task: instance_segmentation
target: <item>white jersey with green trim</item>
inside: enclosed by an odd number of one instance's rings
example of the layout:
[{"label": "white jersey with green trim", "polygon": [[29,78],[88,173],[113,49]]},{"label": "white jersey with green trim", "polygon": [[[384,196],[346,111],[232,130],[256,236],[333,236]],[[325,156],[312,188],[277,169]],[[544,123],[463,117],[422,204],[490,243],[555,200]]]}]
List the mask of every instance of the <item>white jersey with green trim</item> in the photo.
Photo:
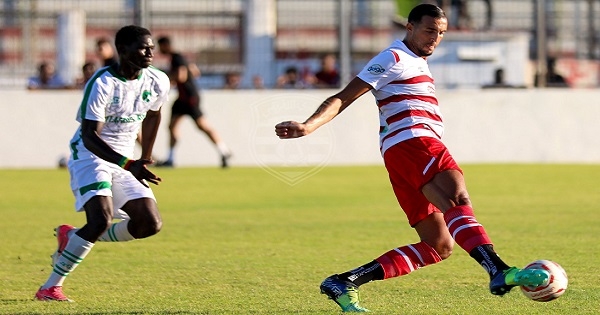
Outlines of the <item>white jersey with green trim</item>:
[{"label": "white jersey with green trim", "polygon": [[[84,119],[103,122],[104,125],[99,135],[113,150],[129,158],[133,158],[135,142],[143,120],[149,110],[156,111],[167,101],[170,88],[169,77],[163,72],[153,67],[143,69],[137,79],[127,80],[116,73],[113,67],[105,67],[98,70],[86,85],[83,99],[80,105],[76,120],[81,123]],[[84,154],[83,150],[87,151],[81,140],[81,127],[79,127],[71,141],[71,146],[75,153]]]}]

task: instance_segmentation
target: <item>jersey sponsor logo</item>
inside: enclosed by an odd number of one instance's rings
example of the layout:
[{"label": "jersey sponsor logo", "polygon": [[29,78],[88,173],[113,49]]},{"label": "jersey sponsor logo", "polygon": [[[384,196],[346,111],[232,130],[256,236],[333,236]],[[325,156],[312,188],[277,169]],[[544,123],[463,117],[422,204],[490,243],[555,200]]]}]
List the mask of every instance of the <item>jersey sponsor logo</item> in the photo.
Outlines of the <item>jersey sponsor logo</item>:
[{"label": "jersey sponsor logo", "polygon": [[115,123],[119,124],[124,123],[132,123],[137,121],[141,121],[145,118],[146,114],[137,114],[129,117],[111,116],[106,116],[105,122],[108,123]]},{"label": "jersey sponsor logo", "polygon": [[378,75],[384,72],[385,70],[382,66],[378,64],[373,64],[375,65],[370,65],[367,69],[368,72],[374,75]]}]

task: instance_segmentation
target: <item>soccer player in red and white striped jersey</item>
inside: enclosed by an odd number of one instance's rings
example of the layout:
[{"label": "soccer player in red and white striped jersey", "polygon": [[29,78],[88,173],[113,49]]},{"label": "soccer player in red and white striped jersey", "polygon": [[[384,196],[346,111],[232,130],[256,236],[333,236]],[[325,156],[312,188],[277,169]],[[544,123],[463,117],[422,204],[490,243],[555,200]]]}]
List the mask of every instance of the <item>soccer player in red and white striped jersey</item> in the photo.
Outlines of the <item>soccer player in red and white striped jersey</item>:
[{"label": "soccer player in red and white striped jersey", "polygon": [[539,286],[548,280],[548,273],[541,270],[520,269],[508,266],[494,251],[492,241],[481,224],[476,219],[466,187],[462,171],[441,140],[444,129],[443,121],[435,91],[434,81],[427,64],[427,57],[431,55],[446,33],[448,20],[443,11],[435,5],[420,4],[409,13],[405,39],[394,42],[371,60],[357,76],[340,92],[326,99],[315,112],[304,122],[287,121],[277,124],[275,128],[277,136],[282,139],[298,138],[309,134],[335,117],[362,95],[371,91],[375,97],[380,115],[380,147],[395,195],[409,222],[419,236],[420,242],[394,248],[369,263],[349,271],[326,278],[321,285],[321,291],[334,301],[345,311],[363,312],[368,310],[359,305],[358,286],[374,280],[382,280],[407,274],[417,269],[440,262],[450,256],[455,242],[482,266],[489,275],[491,294],[503,295],[518,285]]}]

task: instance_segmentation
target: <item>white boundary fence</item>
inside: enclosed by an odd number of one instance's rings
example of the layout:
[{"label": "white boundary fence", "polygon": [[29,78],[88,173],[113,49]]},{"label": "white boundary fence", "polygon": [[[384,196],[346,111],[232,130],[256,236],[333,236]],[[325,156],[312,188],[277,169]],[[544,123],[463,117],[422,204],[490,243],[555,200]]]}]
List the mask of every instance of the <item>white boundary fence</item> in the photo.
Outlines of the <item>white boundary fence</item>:
[{"label": "white boundary fence", "polygon": [[[600,90],[526,90],[439,90],[438,95],[446,125],[444,140],[459,163],[600,163],[600,139],[596,134],[600,111]],[[243,91],[209,90],[202,92],[202,106],[207,118],[233,151],[232,166],[291,167],[299,166],[356,165],[382,164],[378,149],[378,125],[377,110],[371,95],[365,95],[333,121],[309,137],[296,140],[279,140],[274,133],[274,125],[281,120],[304,120],[326,97],[336,93],[330,90],[290,91]],[[60,157],[68,154],[68,143],[77,126],[74,119],[81,99],[81,91],[2,91],[0,106],[0,168],[41,168],[56,167]],[[182,124],[182,136],[176,152],[176,166],[218,166],[219,157],[204,134],[197,131],[189,118]],[[168,140],[167,124],[170,113],[170,103],[163,108],[163,121],[155,147],[155,156],[160,159],[166,156]]]}]

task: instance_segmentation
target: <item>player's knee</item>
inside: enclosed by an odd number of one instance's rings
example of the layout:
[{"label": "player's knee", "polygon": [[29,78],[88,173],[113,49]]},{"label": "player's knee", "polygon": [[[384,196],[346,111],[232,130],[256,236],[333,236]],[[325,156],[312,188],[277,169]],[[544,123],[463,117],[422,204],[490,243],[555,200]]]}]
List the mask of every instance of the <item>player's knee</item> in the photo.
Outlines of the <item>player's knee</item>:
[{"label": "player's knee", "polygon": [[212,132],[211,131],[208,127],[203,124],[200,124],[197,126],[199,130],[203,132],[208,134],[208,133]]},{"label": "player's knee", "polygon": [[453,251],[453,246],[442,246],[437,250],[438,252],[438,254],[442,260],[444,260],[450,257]]},{"label": "player's knee", "polygon": [[95,236],[97,238],[99,237],[111,226],[112,222],[112,218],[110,217],[101,217],[103,218],[98,217],[87,221],[86,225],[91,235]]},{"label": "player's knee", "polygon": [[162,225],[162,221],[160,218],[156,218],[158,219],[152,220],[149,222],[148,223],[145,230],[145,236],[143,237],[147,237],[152,236],[156,234],[161,231]]},{"label": "player's knee", "polygon": [[139,239],[148,237],[152,236],[156,234],[161,230],[162,226],[162,221],[160,217],[156,215],[157,216],[148,216],[144,218],[134,221],[133,227],[131,233],[134,238]]},{"label": "player's knee", "polygon": [[432,246],[438,254],[442,260],[444,260],[450,257],[453,251],[454,243],[455,242],[452,239],[448,240],[442,240],[436,243],[435,246]]},{"label": "player's knee", "polygon": [[469,195],[465,192],[463,193],[458,193],[454,198],[454,202],[457,206],[470,205],[471,205],[471,201]]},{"label": "player's knee", "polygon": [[162,220],[159,218],[155,219],[157,220],[153,220],[152,224],[151,224],[149,232],[149,236],[157,234],[162,228]]}]

